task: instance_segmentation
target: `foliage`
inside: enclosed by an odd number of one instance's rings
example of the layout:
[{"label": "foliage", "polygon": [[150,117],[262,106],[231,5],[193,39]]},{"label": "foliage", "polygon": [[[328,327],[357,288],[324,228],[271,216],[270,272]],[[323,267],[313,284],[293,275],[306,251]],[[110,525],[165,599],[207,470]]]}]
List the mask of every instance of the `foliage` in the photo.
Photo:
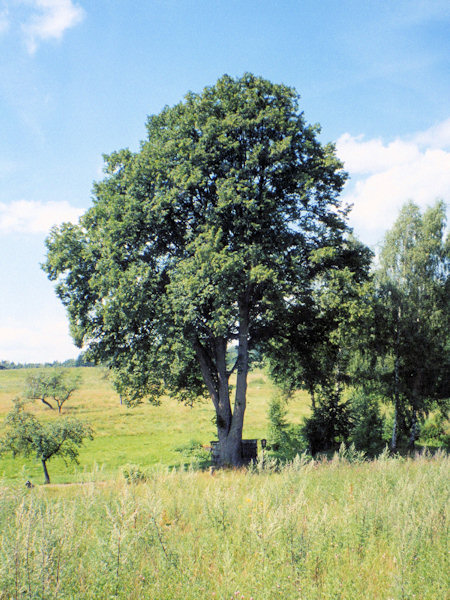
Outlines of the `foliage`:
[{"label": "foliage", "polygon": [[149,469],[143,468],[141,466],[133,464],[128,464],[123,467],[122,472],[124,478],[126,482],[130,484],[143,483],[148,482],[151,476]]},{"label": "foliage", "polygon": [[395,413],[391,448],[396,449],[398,434],[405,434],[412,449],[417,438],[419,419],[424,418],[434,403],[442,404],[450,395],[448,374],[450,370],[450,289],[449,285],[450,247],[449,238],[445,239],[445,204],[439,201],[422,214],[417,206],[411,202],[405,205],[392,229],[386,234],[376,278],[377,301],[376,306],[376,342],[372,347],[375,369],[380,387],[385,394],[392,399]]},{"label": "foliage", "polygon": [[346,443],[349,439],[351,428],[351,413],[350,408],[347,402],[343,402],[340,395],[336,390],[324,388],[319,390],[317,405],[311,416],[305,419],[303,427],[303,434],[308,443],[311,454],[315,455],[319,452],[328,452],[338,450],[342,443]]},{"label": "foliage", "polygon": [[[57,285],[57,293],[68,310],[73,338],[80,346],[87,345],[90,358],[106,362],[115,370],[117,388],[130,405],[146,397],[154,400],[166,393],[187,402],[208,394],[215,407],[221,462],[239,465],[246,400],[249,353],[261,340],[273,337],[281,316],[288,317],[291,309],[308,303],[313,278],[325,269],[342,268],[347,211],[338,199],[346,178],[332,145],[322,145],[318,139],[319,127],[305,124],[296,90],[247,74],[237,80],[226,76],[200,94],[189,93],[183,102],[147,119],[148,138],[136,154],[124,149],[105,157],[106,179],[94,185],[94,204],[77,225],[67,224],[53,230],[47,241],[48,255],[44,268]],[[237,343],[238,354],[235,366],[227,369],[226,356],[230,343]],[[235,404],[231,405],[229,377],[236,369]]]},{"label": "foliage", "polygon": [[357,450],[365,452],[367,456],[372,457],[376,456],[381,453],[386,445],[383,435],[384,429],[384,420],[380,410],[380,404],[378,396],[369,390],[360,387],[353,390],[350,399],[351,423],[351,428],[348,442],[353,443]]},{"label": "foliage", "polygon": [[269,404],[268,419],[269,424],[267,438],[269,455],[284,462],[291,460],[298,454],[301,454],[305,449],[305,445],[299,426],[294,426],[288,422],[287,417],[288,413],[287,408],[288,397],[278,395],[273,398]]},{"label": "foliage", "polygon": [[0,441],[0,455],[10,452],[13,456],[22,455],[29,456],[34,453],[36,458],[41,461],[45,477],[45,483],[50,483],[46,462],[57,455],[67,461],[77,462],[79,447],[86,438],[93,439],[91,426],[73,418],[60,419],[50,422],[41,422],[31,413],[24,410],[24,403],[19,400],[14,400],[14,407],[7,415],[5,421],[6,430]]},{"label": "foliage", "polygon": [[209,448],[201,443],[195,440],[190,440],[186,445],[181,446],[176,449],[188,462],[191,466],[196,467],[203,469],[211,465],[211,452]]},{"label": "foliage", "polygon": [[[356,352],[360,352],[365,331],[369,328],[373,310],[373,288],[369,274],[372,252],[354,238],[350,238],[343,245],[338,255],[336,249],[323,249],[316,252],[312,258],[315,263],[323,266],[314,279],[311,296],[302,306],[293,307],[290,316],[280,320],[280,326],[276,336],[270,340],[267,349],[271,374],[277,383],[287,390],[306,389],[310,394],[314,410],[316,402],[316,394],[321,394],[321,390],[335,388],[340,395],[343,386],[352,382],[355,375],[352,364]],[[329,268],[331,259],[338,259],[339,268]]]},{"label": "foliage", "polygon": [[424,442],[427,444],[435,446],[440,446],[444,448],[448,451],[450,450],[450,429],[448,419],[445,418],[441,411],[437,411],[425,421],[420,430],[420,442]]},{"label": "foliage", "polygon": [[61,413],[62,408],[65,403],[79,387],[80,383],[80,374],[66,369],[55,368],[45,371],[41,371],[36,374],[30,374],[27,378],[27,387],[24,394],[26,398],[35,400],[37,399],[50,408],[54,409],[52,401],[55,403],[59,413]]}]

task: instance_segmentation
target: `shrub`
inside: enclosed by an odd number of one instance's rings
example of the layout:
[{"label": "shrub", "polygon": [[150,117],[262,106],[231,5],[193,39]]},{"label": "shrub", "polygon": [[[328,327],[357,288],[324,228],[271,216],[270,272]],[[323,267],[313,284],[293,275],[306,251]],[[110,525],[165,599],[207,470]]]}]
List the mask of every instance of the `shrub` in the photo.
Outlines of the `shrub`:
[{"label": "shrub", "polygon": [[375,457],[383,450],[385,443],[383,438],[384,420],[380,412],[378,399],[373,394],[365,393],[363,389],[354,390],[350,399],[351,423],[351,429],[349,438],[349,442],[354,444],[355,448],[359,451],[363,451],[370,457]]},{"label": "shrub", "polygon": [[199,442],[195,440],[191,440],[186,444],[175,449],[192,464],[192,465],[202,469],[209,467],[211,464],[211,455],[210,451],[206,448]]},{"label": "shrub", "polygon": [[150,478],[150,474],[148,470],[138,465],[132,464],[125,465],[122,470],[122,473],[126,482],[130,484],[143,483],[147,482]]},{"label": "shrub", "polygon": [[292,460],[297,454],[302,453],[305,449],[305,443],[301,433],[301,428],[290,425],[287,421],[287,397],[277,396],[270,401],[268,416],[269,423],[268,432],[268,445],[270,457],[281,460],[283,462]]},{"label": "shrub", "polygon": [[318,396],[318,402],[314,411],[311,417],[305,419],[302,431],[304,437],[307,441],[309,446],[310,452],[314,455],[320,452],[326,452],[338,450],[342,442],[346,443],[348,441],[351,429],[351,413],[349,405],[345,402],[341,402],[339,394],[329,390],[321,390]]},{"label": "shrub", "polygon": [[423,442],[429,445],[439,446],[443,446],[446,450],[450,450],[450,436],[448,419],[447,421],[440,411],[426,420],[421,429],[419,441]]}]

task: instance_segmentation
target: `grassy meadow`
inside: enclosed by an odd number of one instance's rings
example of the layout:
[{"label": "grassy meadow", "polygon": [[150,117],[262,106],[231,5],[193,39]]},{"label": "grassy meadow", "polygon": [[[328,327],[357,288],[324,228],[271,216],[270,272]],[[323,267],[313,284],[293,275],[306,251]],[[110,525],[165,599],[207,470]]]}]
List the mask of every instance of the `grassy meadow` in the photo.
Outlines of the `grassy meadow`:
[{"label": "grassy meadow", "polygon": [[[79,481],[85,471],[89,480],[96,471],[95,477],[103,480],[113,477],[126,464],[137,464],[145,467],[158,465],[175,466],[185,464],[191,459],[177,449],[189,446],[191,442],[207,444],[216,438],[213,407],[210,401],[200,401],[191,408],[171,399],[163,399],[159,407],[145,403],[135,408],[128,408],[122,404],[103,368],[78,368],[82,375],[81,387],[63,406],[62,415],[73,415],[80,419],[89,421],[94,428],[94,441],[88,441],[82,446],[79,459],[81,465],[65,465],[61,458],[55,457],[49,461],[49,471],[52,482],[59,483]],[[249,374],[248,405],[245,422],[244,438],[260,438],[267,436],[267,414],[269,401],[276,391],[263,371],[256,371]],[[31,371],[26,369],[0,371],[0,423],[11,408],[13,398],[21,395],[26,387],[26,377]],[[9,481],[25,481],[29,479],[35,483],[43,482],[42,466],[32,459],[12,458],[0,458],[0,476]],[[306,393],[299,393],[289,405],[289,419],[294,423],[300,423],[303,416],[309,413],[309,399]],[[38,401],[34,401],[26,408],[44,419],[57,419],[58,415]]]},{"label": "grassy meadow", "polygon": [[0,487],[0,600],[24,598],[49,599],[133,599],[184,600],[211,599],[270,600],[275,599],[330,600],[393,599],[442,600],[448,597],[448,458],[439,453],[432,458],[402,459],[381,458],[371,463],[350,464],[337,456],[332,462],[295,462],[279,472],[243,471],[206,472],[159,469],[145,483],[127,484],[121,477],[104,482],[36,487],[30,490],[18,485]]},{"label": "grassy meadow", "polygon": [[[412,458],[389,458],[386,454],[368,463],[342,453],[327,461],[298,458],[278,471],[260,463],[249,470],[200,471],[185,465],[186,459],[175,448],[188,445],[192,439],[206,444],[215,437],[210,404],[201,403],[191,409],[166,399],[160,407],[144,405],[132,410],[124,407],[100,369],[83,369],[83,385],[62,411],[91,421],[97,436],[83,447],[78,468],[66,467],[56,459],[48,463],[52,484],[44,487],[41,468],[31,460],[0,459],[0,600],[38,599],[267,600],[416,600],[441,600],[449,598],[448,556],[449,458],[444,452]],[[245,437],[261,437],[266,435],[268,402],[275,392],[262,371],[250,375],[249,400]],[[26,371],[0,371],[0,421],[23,388]],[[129,484],[122,474],[122,467],[130,462],[147,468],[145,480]],[[290,420],[295,422],[308,412],[308,398],[300,394],[290,405]],[[58,418],[36,402],[31,407],[44,418]],[[23,485],[27,477],[37,485],[30,490]]]}]

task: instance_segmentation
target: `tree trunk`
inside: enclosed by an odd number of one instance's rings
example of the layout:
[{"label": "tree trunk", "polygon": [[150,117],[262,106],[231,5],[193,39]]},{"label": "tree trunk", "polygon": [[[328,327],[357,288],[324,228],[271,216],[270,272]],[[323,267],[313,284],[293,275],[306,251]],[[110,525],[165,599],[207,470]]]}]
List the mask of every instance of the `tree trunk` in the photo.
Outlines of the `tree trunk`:
[{"label": "tree trunk", "polygon": [[54,408],[45,398],[41,398],[42,403],[44,404],[51,409],[54,410]]},{"label": "tree trunk", "polygon": [[45,484],[50,484],[50,480],[49,475],[46,464],[46,460],[42,459],[41,458],[41,462],[43,467],[45,479]]},{"label": "tree trunk", "polygon": [[248,373],[248,358],[249,314],[248,301],[244,299],[240,302],[239,311],[239,328],[238,349],[237,372],[236,387],[234,407],[231,423],[231,427],[224,444],[221,444],[221,462],[224,464],[229,464],[233,466],[239,466],[243,464],[242,449],[242,437],[244,417],[246,408],[247,377]]},{"label": "tree trunk", "polygon": [[412,391],[412,419],[409,439],[408,443],[408,447],[410,451],[414,451],[415,447],[415,442],[417,438],[417,410],[420,409],[420,391],[422,379],[422,372],[419,367],[416,374]]},{"label": "tree trunk", "polygon": [[398,405],[397,398],[395,398],[394,403],[394,417],[392,433],[390,448],[391,452],[395,452],[397,447],[397,441],[398,419]]},{"label": "tree trunk", "polygon": [[311,405],[313,412],[314,412],[316,408],[315,395],[314,386],[311,385],[309,389],[309,391],[311,399]]},{"label": "tree trunk", "polygon": [[198,338],[194,342],[194,346],[203,377],[216,411],[216,421],[219,446],[219,466],[242,466],[242,439],[243,423],[246,406],[246,400],[248,365],[249,310],[247,297],[239,300],[239,326],[236,388],[234,408],[232,413],[230,400],[229,381],[230,374],[227,370],[226,360],[227,338],[216,338],[208,349]]},{"label": "tree trunk", "polygon": [[232,464],[225,458],[227,454],[226,449],[229,443],[229,437],[232,420],[232,416],[230,400],[229,381],[229,375],[227,371],[226,360],[226,339],[218,339],[215,344],[216,362],[218,385],[218,400],[216,408],[216,420],[219,445],[219,459],[220,465]]},{"label": "tree trunk", "polygon": [[400,394],[399,393],[399,384],[400,380],[399,373],[399,359],[400,337],[400,327],[401,309],[398,307],[397,316],[397,321],[396,325],[397,327],[396,336],[395,351],[394,374],[394,420],[390,448],[391,452],[395,452],[397,448],[398,428],[398,418]]},{"label": "tree trunk", "polygon": [[408,447],[410,451],[414,451],[415,447],[415,443],[417,434],[417,416],[416,411],[417,410],[413,409],[412,422],[408,444]]}]

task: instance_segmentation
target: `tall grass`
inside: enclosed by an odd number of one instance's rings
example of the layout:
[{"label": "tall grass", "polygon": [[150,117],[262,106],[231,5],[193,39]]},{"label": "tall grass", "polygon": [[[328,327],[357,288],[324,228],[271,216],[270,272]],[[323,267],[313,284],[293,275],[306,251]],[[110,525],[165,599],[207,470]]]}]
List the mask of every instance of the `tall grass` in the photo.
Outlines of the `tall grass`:
[{"label": "tall grass", "polygon": [[111,598],[172,600],[215,599],[267,600],[278,599],[332,600],[371,599],[443,599],[448,597],[448,458],[442,452],[433,457],[423,456],[406,459],[381,457],[376,461],[351,464],[341,455],[329,462],[295,461],[278,472],[262,469],[251,471],[197,472],[190,470],[156,469],[145,483],[130,485],[121,477],[107,482],[35,487],[29,490],[9,485],[0,486],[0,599],[38,598],[65,599]]}]

